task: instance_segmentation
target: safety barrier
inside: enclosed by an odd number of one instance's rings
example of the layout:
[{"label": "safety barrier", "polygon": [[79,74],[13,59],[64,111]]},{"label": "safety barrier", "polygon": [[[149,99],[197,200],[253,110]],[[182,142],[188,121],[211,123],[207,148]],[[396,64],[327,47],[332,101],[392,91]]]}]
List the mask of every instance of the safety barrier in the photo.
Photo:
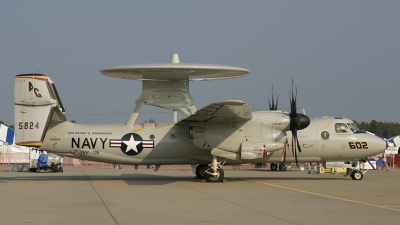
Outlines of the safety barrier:
[{"label": "safety barrier", "polygon": [[29,166],[29,153],[1,153],[0,156],[0,164],[4,164],[3,165],[7,164],[8,165],[16,163],[22,164],[20,163],[27,163]]}]

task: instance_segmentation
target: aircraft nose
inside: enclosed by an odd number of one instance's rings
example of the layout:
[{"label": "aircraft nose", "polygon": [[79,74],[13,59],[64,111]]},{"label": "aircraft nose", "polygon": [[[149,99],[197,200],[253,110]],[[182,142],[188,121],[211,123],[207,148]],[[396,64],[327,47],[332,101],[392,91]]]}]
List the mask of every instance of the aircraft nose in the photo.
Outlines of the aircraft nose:
[{"label": "aircraft nose", "polygon": [[370,140],[371,140],[372,144],[371,142],[372,146],[370,148],[372,154],[377,154],[381,153],[387,149],[388,147],[388,142],[385,140],[375,136],[372,136]]}]

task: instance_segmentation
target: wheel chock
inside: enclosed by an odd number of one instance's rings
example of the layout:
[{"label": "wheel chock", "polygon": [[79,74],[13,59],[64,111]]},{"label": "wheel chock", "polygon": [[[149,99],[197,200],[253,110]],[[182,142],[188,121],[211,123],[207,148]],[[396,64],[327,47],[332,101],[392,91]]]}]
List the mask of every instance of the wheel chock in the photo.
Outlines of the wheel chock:
[{"label": "wheel chock", "polygon": [[[200,181],[203,183],[207,183],[207,180],[203,179]],[[228,180],[224,179],[220,182],[222,183],[226,183],[227,181]]]}]

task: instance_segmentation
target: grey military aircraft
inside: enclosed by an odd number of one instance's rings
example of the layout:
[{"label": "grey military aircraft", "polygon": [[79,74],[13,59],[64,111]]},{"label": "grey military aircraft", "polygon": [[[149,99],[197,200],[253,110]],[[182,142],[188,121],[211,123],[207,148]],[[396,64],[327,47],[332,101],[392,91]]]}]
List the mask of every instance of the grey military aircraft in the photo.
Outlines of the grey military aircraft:
[{"label": "grey military aircraft", "polygon": [[[276,104],[267,111],[252,112],[247,102],[236,100],[212,103],[198,111],[189,91],[189,81],[226,79],[248,75],[250,71],[246,69],[228,66],[201,64],[181,64],[178,55],[174,53],[170,63],[137,65],[117,67],[100,71],[100,73],[110,77],[142,81],[142,93],[138,100],[129,121],[125,124],[87,125],[73,123],[68,121],[54,82],[47,76],[40,73],[15,75],[15,137],[17,145],[27,146],[64,156],[87,160],[118,164],[141,165],[155,165],[155,172],[162,165],[190,164],[196,176],[209,182],[220,182],[224,180],[223,165],[292,162],[319,162],[357,160],[383,152],[387,145],[385,141],[373,135],[360,131],[351,120],[340,117],[326,117],[310,120],[306,115],[297,113],[296,96],[292,87],[290,112],[277,110]],[[141,108],[144,104],[159,107],[173,111],[174,119],[173,123],[135,123]],[[176,116],[179,111],[187,117],[179,121]]]}]

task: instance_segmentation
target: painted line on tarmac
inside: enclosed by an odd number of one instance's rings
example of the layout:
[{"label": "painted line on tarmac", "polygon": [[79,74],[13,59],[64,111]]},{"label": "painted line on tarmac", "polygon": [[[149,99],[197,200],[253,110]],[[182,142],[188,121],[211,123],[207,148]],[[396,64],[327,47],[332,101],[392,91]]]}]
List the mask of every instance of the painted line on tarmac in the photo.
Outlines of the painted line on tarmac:
[{"label": "painted line on tarmac", "polygon": [[333,199],[341,201],[349,202],[357,204],[369,206],[379,208],[393,211],[400,212],[400,210],[399,209],[395,209],[379,205],[369,204],[370,203],[361,202],[353,200],[347,199],[331,196],[306,191],[293,188],[286,187],[278,185],[272,184],[265,182],[258,181],[254,180],[246,180],[248,181],[271,186],[289,190],[303,193],[313,195],[322,197],[327,198]]}]

